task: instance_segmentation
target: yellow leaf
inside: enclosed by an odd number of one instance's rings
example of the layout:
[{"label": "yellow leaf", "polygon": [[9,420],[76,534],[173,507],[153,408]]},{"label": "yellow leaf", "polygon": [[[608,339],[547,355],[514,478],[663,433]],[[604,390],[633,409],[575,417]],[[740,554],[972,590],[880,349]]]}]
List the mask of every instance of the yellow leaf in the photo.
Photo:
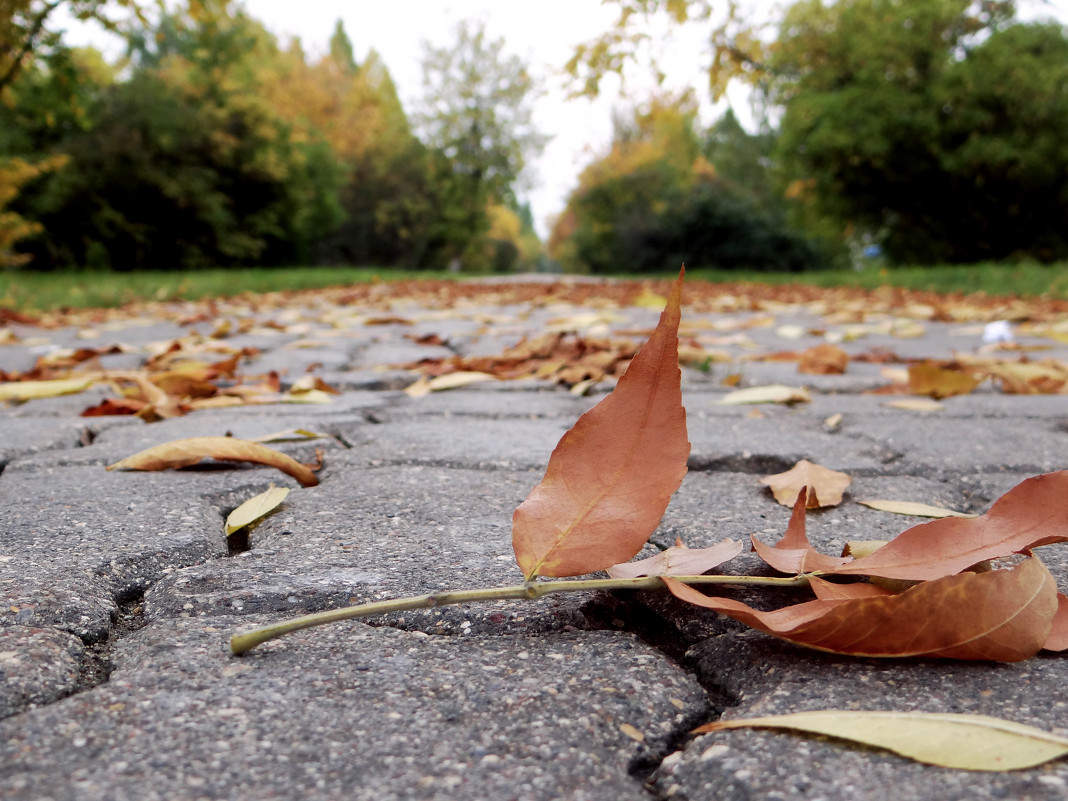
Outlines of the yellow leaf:
[{"label": "yellow leaf", "polygon": [[729,393],[716,403],[723,405],[732,405],[770,403],[792,404],[811,401],[811,397],[805,388],[792,387],[781,385],[766,385],[764,386],[750,387]]},{"label": "yellow leaf", "polygon": [[667,298],[651,291],[648,287],[643,287],[641,294],[632,302],[634,306],[653,309],[661,312],[665,307],[667,302]]},{"label": "yellow leaf", "polygon": [[459,371],[451,373],[447,373],[428,380],[422,377],[403,391],[411,397],[422,397],[432,392],[445,391],[487,381],[497,381],[497,377],[489,373],[474,371]]},{"label": "yellow leaf", "polygon": [[20,401],[54,397],[78,393],[88,388],[101,377],[97,374],[71,379],[16,381],[0,383],[0,402],[9,400]]},{"label": "yellow leaf", "polygon": [[1013,770],[1033,767],[1068,754],[1068,739],[1036,728],[988,716],[974,715],[910,712],[821,710],[783,715],[717,721],[698,728],[695,733],[747,727],[783,728],[844,739],[888,750],[917,761],[954,769],[989,771]]},{"label": "yellow leaf", "polygon": [[918,502],[883,500],[860,500],[856,502],[877,510],[906,515],[936,518],[954,517],[965,518],[974,518],[978,515],[966,513]]},{"label": "yellow leaf", "polygon": [[938,401],[928,398],[909,398],[889,401],[883,404],[884,406],[908,411],[918,411],[927,412],[944,410],[944,405]]},{"label": "yellow leaf", "polygon": [[227,537],[228,536],[265,516],[279,506],[290,492],[288,488],[276,487],[272,485],[269,489],[244,502],[228,515],[225,525]]},{"label": "yellow leaf", "polygon": [[324,438],[335,439],[332,435],[300,428],[295,428],[287,430],[276,432],[258,437],[248,439],[248,441],[260,443],[281,442],[288,441],[299,441]]}]

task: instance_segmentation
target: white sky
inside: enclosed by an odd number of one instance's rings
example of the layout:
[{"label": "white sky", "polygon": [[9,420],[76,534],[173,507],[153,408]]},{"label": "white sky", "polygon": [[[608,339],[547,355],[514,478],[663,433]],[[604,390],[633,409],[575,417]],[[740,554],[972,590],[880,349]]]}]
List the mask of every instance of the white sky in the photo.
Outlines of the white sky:
[{"label": "white sky", "polygon": [[[405,109],[411,113],[421,92],[421,64],[424,40],[441,47],[455,42],[455,23],[465,19],[483,20],[489,37],[505,39],[506,53],[521,56],[545,90],[535,105],[535,123],[541,132],[552,137],[541,158],[531,165],[529,200],[539,234],[547,236],[551,217],[561,212],[582,168],[610,143],[612,107],[621,103],[618,81],[605,80],[598,100],[569,99],[561,73],[575,46],[609,30],[619,7],[594,0],[536,0],[532,2],[477,0],[243,0],[248,12],[284,41],[298,35],[310,57],[325,53],[337,19],[341,18],[354,47],[357,60],[362,61],[372,47],[380,53],[396,84]],[[710,123],[726,106],[711,109],[708,95],[706,30],[698,25],[654,33],[671,90],[692,86],[703,104],[702,119]],[[1068,19],[1068,0],[1022,0],[1021,17],[1053,16]],[[651,79],[638,69],[629,75],[626,90],[634,100],[646,100],[652,87]],[[744,93],[731,91],[731,103],[744,125],[750,117]],[[70,42],[86,39],[100,46],[100,35],[88,35],[72,28]],[[767,8],[772,0],[750,0],[750,6]]]}]

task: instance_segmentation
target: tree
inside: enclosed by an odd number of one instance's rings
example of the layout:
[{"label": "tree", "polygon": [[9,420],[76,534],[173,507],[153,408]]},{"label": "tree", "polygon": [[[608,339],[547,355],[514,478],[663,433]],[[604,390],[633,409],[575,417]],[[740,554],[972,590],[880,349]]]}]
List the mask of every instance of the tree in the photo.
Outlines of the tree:
[{"label": "tree", "polygon": [[489,40],[482,25],[464,22],[457,27],[457,41],[453,47],[436,48],[426,44],[423,65],[423,102],[417,121],[422,140],[434,151],[432,176],[436,187],[438,207],[444,212],[434,235],[446,253],[471,265],[485,265],[479,242],[490,226],[486,208],[492,203],[507,204],[514,196],[514,188],[530,158],[539,152],[546,141],[533,126],[531,102],[535,86],[521,58],[504,54],[504,39]]},{"label": "tree", "polygon": [[819,254],[804,238],[789,230],[782,216],[762,206],[755,195],[721,176],[718,169],[701,154],[701,134],[695,129],[696,105],[691,93],[679,98],[659,98],[635,112],[631,121],[617,120],[615,139],[608,153],[585,168],[550,241],[550,254],[570,270],[602,272],[667,270],[683,262],[692,267],[798,270],[814,265]]},{"label": "tree", "polygon": [[1068,257],[1068,153],[1062,144],[1068,136],[1068,39],[1057,25],[1013,25],[1010,2],[973,3],[965,0],[843,0],[831,6],[804,0],[787,11],[772,64],[776,73],[772,95],[785,108],[777,154],[813,214],[835,221],[842,230],[878,236],[891,259],[909,262],[968,262],[1025,253],[1044,259]]}]

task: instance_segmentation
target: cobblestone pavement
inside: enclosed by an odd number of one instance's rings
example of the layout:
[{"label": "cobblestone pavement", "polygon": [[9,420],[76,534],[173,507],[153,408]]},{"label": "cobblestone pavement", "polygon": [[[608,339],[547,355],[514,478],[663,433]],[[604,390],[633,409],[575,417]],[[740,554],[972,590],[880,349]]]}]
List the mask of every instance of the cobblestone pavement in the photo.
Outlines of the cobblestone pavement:
[{"label": "cobblestone pavement", "polygon": [[[415,399],[400,391],[416,374],[390,367],[429,356],[496,353],[559,322],[597,335],[650,329],[658,313],[643,306],[574,306],[537,297],[527,302],[484,301],[447,309],[413,302],[393,304],[394,320],[371,317],[357,302],[243,310],[220,303],[201,323],[182,324],[179,312],[47,329],[12,323],[0,329],[0,371],[28,370],[38,356],[66,348],[124,343],[124,351],[100,358],[107,369],[135,369],[163,344],[230,319],[254,319],[224,340],[232,348],[257,348],[250,372],[278,371],[284,387],[310,371],[343,392],[327,405],[278,404],[202,410],[151,424],[132,417],[79,417],[110,391],[105,387],[0,408],[0,796],[11,801],[242,799],[588,799],[592,801],[639,799],[1066,799],[1068,762],[1013,773],[976,774],[924,766],[881,752],[791,734],[742,730],[692,737],[689,730],[724,713],[733,717],[833,707],[983,713],[1066,733],[1068,660],[1048,654],[1017,664],[857,659],[806,651],[656,593],[589,594],[424,610],[306,630],[234,658],[227,641],[238,630],[301,613],[387,597],[519,582],[510,544],[510,514],[540,477],[557,439],[611,387],[602,382],[586,398],[540,380],[489,382]],[[872,497],[912,500],[978,513],[1029,475],[1068,468],[1068,395],[1004,395],[989,383],[928,413],[886,406],[889,396],[865,393],[888,383],[882,363],[854,361],[842,375],[801,375],[796,362],[742,361],[744,355],[837,342],[848,352],[944,357],[979,350],[984,323],[939,322],[885,309],[845,321],[823,303],[684,310],[685,336],[734,359],[682,371],[692,468],[651,541],[662,548],[680,536],[693,548],[755,533],[771,541],[783,532],[790,511],[775,503],[758,478],[806,458],[854,477],[845,503],[810,515],[810,536],[828,553],[851,539],[886,539],[917,521],[854,503]],[[303,489],[274,469],[232,466],[149,473],[105,472],[104,466],[151,445],[202,434],[255,437],[295,427],[327,432],[333,439],[272,445],[306,462],[325,447],[320,485]],[[222,521],[233,508],[273,483],[294,488],[283,506],[252,531],[247,549],[228,544]],[[720,406],[727,374],[739,374],[742,386],[776,383],[808,387],[813,400],[791,406]],[[1041,358],[1068,359],[1068,346],[1021,330],[1015,344],[1048,346]],[[1063,590],[1068,586],[1068,559],[1054,546],[1043,555]],[[732,570],[755,568],[748,554]]]}]

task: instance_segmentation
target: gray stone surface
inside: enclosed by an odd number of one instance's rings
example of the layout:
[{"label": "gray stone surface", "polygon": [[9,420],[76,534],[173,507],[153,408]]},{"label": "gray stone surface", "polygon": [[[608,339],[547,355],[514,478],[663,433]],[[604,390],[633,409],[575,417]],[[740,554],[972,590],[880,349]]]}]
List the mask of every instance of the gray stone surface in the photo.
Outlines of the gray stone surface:
[{"label": "gray stone surface", "polygon": [[[312,373],[345,392],[329,405],[280,404],[211,410],[148,425],[132,418],[79,418],[107,389],[0,408],[0,797],[26,801],[251,799],[571,799],[578,800],[705,799],[1068,799],[1068,763],[993,776],[942,770],[871,750],[793,734],[745,730],[692,737],[687,732],[708,719],[826,708],[976,712],[1065,732],[1065,657],[1046,654],[1016,665],[844,658],[799,649],[658,592],[572,593],[529,602],[489,602],[402,612],[300,632],[234,658],[226,648],[231,633],[298,614],[414,594],[520,583],[511,544],[511,513],[537,482],[561,434],[612,388],[606,380],[583,398],[539,380],[494,382],[414,399],[401,392],[418,374],[388,366],[434,356],[495,354],[549,325],[633,338],[657,320],[651,309],[581,308],[554,301],[425,309],[404,301],[338,305],[312,298],[276,307],[217,301],[208,320],[194,304],[171,307],[193,324],[103,316],[86,332],[13,327],[21,342],[0,347],[0,370],[20,371],[57,349],[122,342],[129,350],[109,366],[128,370],[177,339],[233,322],[225,347],[261,350],[240,368],[248,375],[275,369],[285,384]],[[796,308],[770,302],[738,314],[683,313],[697,341],[736,360],[683,371],[692,468],[645,550],[649,555],[681,538],[692,548],[737,538],[747,549],[721,573],[770,572],[748,549],[750,535],[775,543],[790,517],[758,479],[805,458],[854,477],[842,505],[808,514],[809,539],[828,554],[854,539],[889,539],[922,520],[861,507],[860,499],[913,500],[978,513],[1030,474],[1068,468],[1068,405],[1062,396],[1008,396],[988,384],[932,413],[891,409],[880,364],[853,361],[843,376],[803,376],[794,362],[748,361],[746,357],[837,341],[853,356],[876,351],[914,359],[978,352],[982,327],[911,319],[905,310],[864,314],[818,302]],[[333,438],[271,445],[304,462],[323,455],[319,486],[306,488],[270,467],[210,463],[161,473],[107,472],[103,467],[148,446],[199,435],[254,437],[294,428],[312,428]],[[740,371],[743,387],[772,382],[808,387],[813,401],[792,406],[722,406],[724,375]],[[229,511],[273,483],[292,489],[284,504],[247,533],[227,540],[222,523]],[[723,590],[765,609],[797,600],[794,591]],[[1068,548],[1053,545],[1040,552],[1064,591],[1068,586]],[[1059,343],[1039,356],[1068,357]],[[446,345],[415,343],[436,333]]]}]

